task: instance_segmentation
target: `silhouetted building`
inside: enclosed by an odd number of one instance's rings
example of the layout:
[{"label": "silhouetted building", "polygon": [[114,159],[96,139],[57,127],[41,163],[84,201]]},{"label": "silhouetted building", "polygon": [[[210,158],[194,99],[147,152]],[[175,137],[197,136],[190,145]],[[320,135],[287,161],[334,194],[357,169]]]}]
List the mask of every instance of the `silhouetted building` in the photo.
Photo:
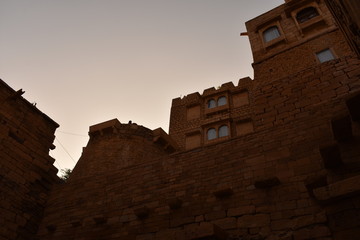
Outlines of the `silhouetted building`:
[{"label": "silhouetted building", "polygon": [[[235,239],[298,240],[306,239],[321,240],[356,240],[360,234],[360,80],[360,61],[356,51],[356,40],[351,37],[346,25],[333,9],[340,2],[320,0],[292,0],[245,23],[254,57],[254,80],[247,78],[240,79],[236,86],[232,83],[225,83],[219,88],[210,88],[201,93],[193,93],[181,98],[173,99],[171,110],[169,135],[161,129],[151,130],[133,123],[123,124],[116,119],[91,126],[89,132],[90,139],[68,182],[59,185],[49,180],[52,190],[50,196],[42,195],[39,207],[46,208],[36,236],[30,235],[11,234],[13,229],[26,229],[31,213],[9,210],[9,203],[2,211],[8,214],[2,233],[3,239],[58,239],[185,240]],[[349,13],[350,0],[341,9],[343,14],[357,24],[356,13]],[[15,187],[28,187],[29,179],[13,183]],[[55,125],[50,121],[50,131],[43,135],[52,136]],[[6,133],[2,139],[15,138]],[[30,133],[35,127],[31,125],[26,127]],[[1,181],[9,179],[8,175],[2,175]],[[24,220],[17,222],[18,216],[22,216]],[[32,153],[23,153],[25,158]],[[39,177],[48,172],[42,171]],[[53,163],[48,159],[47,164]]]}]

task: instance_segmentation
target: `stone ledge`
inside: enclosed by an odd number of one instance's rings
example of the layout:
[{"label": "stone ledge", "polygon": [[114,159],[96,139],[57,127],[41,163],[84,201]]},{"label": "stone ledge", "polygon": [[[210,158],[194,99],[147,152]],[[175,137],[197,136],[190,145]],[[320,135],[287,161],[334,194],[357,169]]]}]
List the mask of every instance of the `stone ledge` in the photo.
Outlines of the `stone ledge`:
[{"label": "stone ledge", "polygon": [[329,201],[347,197],[347,196],[351,195],[358,194],[360,193],[360,175],[358,176],[353,177],[337,182],[336,182],[327,186],[314,189],[313,192],[316,199],[320,201]]}]

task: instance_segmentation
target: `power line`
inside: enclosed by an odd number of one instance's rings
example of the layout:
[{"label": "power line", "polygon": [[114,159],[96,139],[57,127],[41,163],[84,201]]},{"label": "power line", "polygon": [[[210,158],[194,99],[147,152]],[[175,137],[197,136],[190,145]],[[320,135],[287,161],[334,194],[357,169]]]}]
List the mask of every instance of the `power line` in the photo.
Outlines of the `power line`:
[{"label": "power line", "polygon": [[55,138],[60,145],[63,149],[65,151],[75,164],[76,164],[76,162],[70,154],[66,149],[61,143],[57,137],[55,137]]},{"label": "power line", "polygon": [[85,135],[74,133],[67,132],[63,131],[57,130],[57,132],[61,133],[75,136],[87,137],[89,136]]}]

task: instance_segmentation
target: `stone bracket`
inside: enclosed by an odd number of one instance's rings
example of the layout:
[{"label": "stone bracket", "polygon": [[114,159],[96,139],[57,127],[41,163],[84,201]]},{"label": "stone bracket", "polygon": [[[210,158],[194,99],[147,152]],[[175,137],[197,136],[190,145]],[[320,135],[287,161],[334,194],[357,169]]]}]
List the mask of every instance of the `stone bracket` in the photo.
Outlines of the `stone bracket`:
[{"label": "stone bracket", "polygon": [[354,177],[348,178],[344,180],[333,183],[326,186],[314,189],[313,190],[314,195],[317,200],[322,201],[329,201],[344,198],[348,196],[359,194],[360,194],[360,175]]}]

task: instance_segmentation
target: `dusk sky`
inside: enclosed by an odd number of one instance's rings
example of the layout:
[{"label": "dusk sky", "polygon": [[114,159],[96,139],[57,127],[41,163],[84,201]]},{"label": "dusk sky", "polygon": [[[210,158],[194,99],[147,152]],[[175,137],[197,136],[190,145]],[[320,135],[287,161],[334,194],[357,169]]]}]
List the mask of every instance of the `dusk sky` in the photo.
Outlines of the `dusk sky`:
[{"label": "dusk sky", "polygon": [[250,45],[247,37],[240,37],[240,32],[246,32],[245,22],[283,3],[283,0],[0,0],[0,78],[17,91],[20,87],[26,92],[23,96],[60,125],[56,132],[55,149],[49,154],[57,160],[54,165],[58,168],[73,168],[88,140],[88,126],[115,118],[126,124],[130,120],[151,129],[160,127],[168,132],[171,103],[172,99],[196,92],[201,92],[206,88],[219,86],[223,83],[232,81],[236,86],[239,78],[253,75]]}]

